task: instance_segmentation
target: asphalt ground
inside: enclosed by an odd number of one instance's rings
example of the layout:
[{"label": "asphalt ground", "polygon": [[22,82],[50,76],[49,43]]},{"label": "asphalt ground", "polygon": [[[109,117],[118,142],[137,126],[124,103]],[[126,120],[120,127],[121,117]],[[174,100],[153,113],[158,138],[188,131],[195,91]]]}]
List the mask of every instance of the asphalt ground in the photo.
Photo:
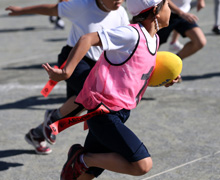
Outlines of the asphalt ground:
[{"label": "asphalt ground", "polygon": [[[145,144],[152,156],[154,164],[152,170],[144,176],[136,177],[106,171],[97,179],[108,180],[149,180],[220,180],[220,124],[220,59],[220,36],[214,35],[211,31],[214,21],[213,11],[214,7],[213,1],[207,0],[205,9],[198,13],[193,8],[192,12],[197,14],[200,19],[198,23],[206,35],[207,44],[202,50],[183,61],[183,69],[182,74],[183,82],[169,88],[148,88],[141,103],[133,111],[127,124]],[[58,53],[65,44],[70,27],[70,23],[65,19],[66,26],[65,30],[54,29],[54,25],[49,23],[48,16],[30,15],[15,17],[8,17],[4,9],[10,5],[24,6],[45,3],[56,3],[48,0],[32,1],[18,0],[1,0],[0,5],[0,119],[0,180],[52,180],[59,179],[61,169],[66,160],[69,147],[77,142],[83,144],[87,132],[83,130],[81,123],[57,135],[57,144],[51,146],[53,153],[47,156],[37,155],[33,149],[24,139],[25,134],[32,128],[40,124],[43,120],[45,109],[58,108],[65,100],[65,83],[61,82],[57,85],[48,98],[44,98],[40,93],[48,78],[46,72],[41,68],[41,64],[47,62],[52,64],[56,62]],[[167,44],[162,46],[159,50],[168,50]],[[180,38],[180,42],[184,43],[188,40]]]}]

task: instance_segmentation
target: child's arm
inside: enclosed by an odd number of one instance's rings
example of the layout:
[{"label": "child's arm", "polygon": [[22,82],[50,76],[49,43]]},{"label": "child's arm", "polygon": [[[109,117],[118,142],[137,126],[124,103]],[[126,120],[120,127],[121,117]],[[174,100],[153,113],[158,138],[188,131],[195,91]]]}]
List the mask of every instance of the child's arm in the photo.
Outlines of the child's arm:
[{"label": "child's arm", "polygon": [[205,0],[197,0],[197,11],[199,11],[203,8],[205,7]]},{"label": "child's arm", "polygon": [[26,7],[10,6],[5,9],[5,10],[10,11],[8,15],[13,16],[28,14],[38,14],[52,16],[58,16],[58,5],[56,4],[41,4],[43,5],[39,5]]},{"label": "child's arm", "polygon": [[97,32],[93,32],[95,33],[90,33],[82,36],[74,47],[71,51],[67,59],[67,62],[64,68],[62,69],[57,69],[53,68],[47,63],[42,65],[42,66],[47,72],[49,76],[49,78],[55,81],[59,81],[68,79],[71,75],[73,72],[75,68],[83,57],[85,56],[87,52],[91,47],[92,46],[102,46],[102,45],[101,41]]}]

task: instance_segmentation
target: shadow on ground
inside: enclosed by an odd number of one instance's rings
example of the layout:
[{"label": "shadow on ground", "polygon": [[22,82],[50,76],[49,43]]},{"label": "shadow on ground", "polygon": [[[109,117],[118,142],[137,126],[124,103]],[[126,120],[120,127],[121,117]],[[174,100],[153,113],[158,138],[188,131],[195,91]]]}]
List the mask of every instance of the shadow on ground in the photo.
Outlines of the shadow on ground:
[{"label": "shadow on ground", "polygon": [[36,109],[41,110],[45,108],[39,108],[33,107],[38,105],[55,104],[63,103],[67,100],[66,99],[65,97],[61,97],[64,95],[51,95],[51,98],[45,98],[41,96],[36,96],[30,97],[10,103],[0,105],[0,112],[1,110],[10,109]]},{"label": "shadow on ground", "polygon": [[[0,158],[3,158],[8,157],[15,156],[23,154],[36,154],[34,150],[24,150],[16,149],[18,150],[14,149],[16,150],[11,149],[13,150],[9,149],[11,150],[4,150],[0,151]],[[8,168],[22,166],[24,165],[20,163],[17,163],[13,162],[15,163],[10,162],[0,161],[0,171],[4,171],[10,169]]]}]

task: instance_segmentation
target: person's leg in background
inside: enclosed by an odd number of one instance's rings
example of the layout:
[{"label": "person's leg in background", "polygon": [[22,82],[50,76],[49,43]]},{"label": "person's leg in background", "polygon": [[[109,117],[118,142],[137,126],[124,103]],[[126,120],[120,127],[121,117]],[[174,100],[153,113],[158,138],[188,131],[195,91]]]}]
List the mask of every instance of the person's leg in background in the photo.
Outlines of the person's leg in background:
[{"label": "person's leg in background", "polygon": [[176,51],[180,51],[183,47],[184,45],[180,43],[179,39],[180,35],[177,31],[173,30],[170,43],[169,46],[169,50],[175,52]]},{"label": "person's leg in background", "polygon": [[214,0],[214,17],[215,21],[214,26],[212,30],[215,34],[220,34],[220,0]]},{"label": "person's leg in background", "polygon": [[[65,23],[59,16],[55,17],[57,16],[50,16],[49,19],[50,22],[55,24],[55,29],[64,29],[65,27]],[[61,2],[66,1],[68,0],[59,0],[58,3]]]},{"label": "person's leg in background", "polygon": [[185,44],[181,51],[178,52],[178,56],[179,55],[181,59],[183,59],[190,56],[195,53],[199,50],[204,47],[206,43],[206,39],[204,34],[200,28],[199,27],[195,27],[185,32],[186,36],[191,40]]}]

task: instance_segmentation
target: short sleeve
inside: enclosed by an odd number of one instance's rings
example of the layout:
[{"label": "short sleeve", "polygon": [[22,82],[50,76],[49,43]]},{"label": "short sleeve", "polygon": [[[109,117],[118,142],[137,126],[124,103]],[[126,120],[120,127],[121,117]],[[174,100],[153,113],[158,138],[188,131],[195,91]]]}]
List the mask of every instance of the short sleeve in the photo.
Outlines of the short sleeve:
[{"label": "short sleeve", "polygon": [[111,50],[130,49],[130,47],[132,47],[136,45],[138,38],[138,33],[133,27],[129,26],[122,26],[112,29],[103,29],[103,30],[98,32],[100,38],[102,43],[102,46],[103,50]]},{"label": "short sleeve", "polygon": [[102,47],[105,52],[106,50],[106,54],[109,61],[114,64],[120,64],[124,62],[133,52],[137,44],[139,38],[139,34],[138,33],[133,27],[129,26],[120,26],[120,27],[113,29],[109,29],[103,30],[98,32],[102,43]]}]

